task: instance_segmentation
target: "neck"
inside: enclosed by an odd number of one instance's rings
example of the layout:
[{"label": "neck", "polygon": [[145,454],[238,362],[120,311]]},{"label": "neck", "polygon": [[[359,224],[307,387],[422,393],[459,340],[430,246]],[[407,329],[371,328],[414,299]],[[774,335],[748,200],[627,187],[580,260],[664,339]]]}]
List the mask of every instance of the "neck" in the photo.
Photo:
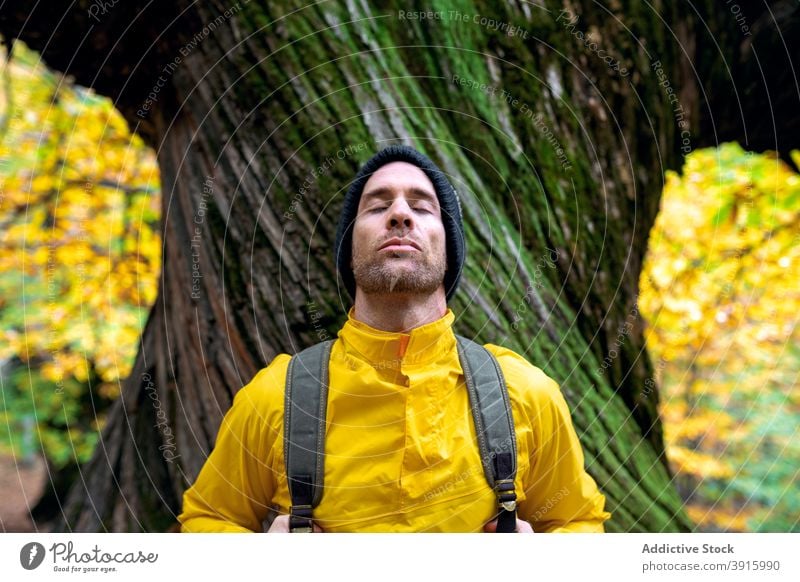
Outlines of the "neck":
[{"label": "neck", "polygon": [[376,329],[391,332],[406,333],[413,329],[441,319],[447,313],[447,306],[444,288],[440,287],[436,292],[430,295],[398,294],[366,294],[361,289],[357,289],[353,315],[354,319],[362,322]]}]

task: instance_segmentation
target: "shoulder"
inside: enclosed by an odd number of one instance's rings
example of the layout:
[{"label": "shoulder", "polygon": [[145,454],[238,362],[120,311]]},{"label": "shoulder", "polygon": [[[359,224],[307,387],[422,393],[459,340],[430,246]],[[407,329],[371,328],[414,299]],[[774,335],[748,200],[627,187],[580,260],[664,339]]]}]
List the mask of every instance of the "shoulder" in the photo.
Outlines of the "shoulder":
[{"label": "shoulder", "polygon": [[288,366],[291,359],[291,355],[282,353],[278,355],[265,367],[260,370],[236,395],[234,401],[234,407],[246,408],[257,412],[261,415],[268,416],[276,414],[282,415],[285,390],[285,384]]},{"label": "shoulder", "polygon": [[530,413],[535,413],[556,403],[563,401],[563,396],[557,382],[550,377],[542,370],[532,364],[521,355],[508,348],[492,344],[485,344],[484,347],[496,358],[501,369],[512,401],[525,408]]},{"label": "shoulder", "polygon": [[509,397],[514,415],[521,423],[516,426],[518,436],[526,430],[533,431],[535,447],[540,448],[545,442],[553,442],[550,436],[561,432],[567,427],[572,427],[572,416],[560,387],[557,382],[513,350],[487,343],[484,347],[495,356],[505,379]]}]

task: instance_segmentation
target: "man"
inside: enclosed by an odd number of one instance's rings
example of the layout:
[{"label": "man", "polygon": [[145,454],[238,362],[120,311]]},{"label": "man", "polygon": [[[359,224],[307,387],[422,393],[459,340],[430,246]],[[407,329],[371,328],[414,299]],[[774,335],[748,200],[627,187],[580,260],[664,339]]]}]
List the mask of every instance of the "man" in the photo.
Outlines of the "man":
[{"label": "man", "polygon": [[[324,443],[324,485],[321,500],[313,510],[313,532],[445,531],[450,532],[495,531],[498,501],[485,476],[453,329],[454,313],[446,307],[458,284],[465,256],[461,211],[456,192],[434,162],[408,146],[391,146],[378,153],[363,166],[346,195],[336,241],[337,268],[355,304],[331,349]],[[271,507],[278,512],[269,532],[289,531],[290,496],[285,465],[284,430],[285,387],[290,355],[280,354],[236,395],[232,408],[223,420],[215,447],[194,484],[185,494],[181,531],[259,531]],[[484,347],[496,358],[507,386],[516,437],[517,467],[515,479],[517,532],[549,531],[603,532],[603,522],[611,516],[603,510],[605,499],[584,469],[583,454],[558,384],[513,351],[489,344]]]}]

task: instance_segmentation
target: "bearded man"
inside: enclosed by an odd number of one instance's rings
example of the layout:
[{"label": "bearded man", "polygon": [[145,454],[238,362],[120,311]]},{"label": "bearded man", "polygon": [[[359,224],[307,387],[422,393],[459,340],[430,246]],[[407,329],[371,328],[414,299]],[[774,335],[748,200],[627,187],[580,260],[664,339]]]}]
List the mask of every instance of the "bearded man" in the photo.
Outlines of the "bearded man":
[{"label": "bearded man", "polygon": [[215,446],[193,486],[185,493],[181,525],[185,532],[262,531],[270,510],[277,513],[268,532],[601,532],[610,514],[604,510],[605,499],[585,469],[582,450],[558,384],[516,352],[496,345],[480,345],[453,333],[454,314],[447,304],[456,291],[466,256],[460,202],[449,180],[430,159],[409,146],[395,145],[380,151],[363,166],[348,189],[340,218],[334,254],[339,274],[354,303],[337,337],[294,356],[279,354],[240,391],[222,423]]}]

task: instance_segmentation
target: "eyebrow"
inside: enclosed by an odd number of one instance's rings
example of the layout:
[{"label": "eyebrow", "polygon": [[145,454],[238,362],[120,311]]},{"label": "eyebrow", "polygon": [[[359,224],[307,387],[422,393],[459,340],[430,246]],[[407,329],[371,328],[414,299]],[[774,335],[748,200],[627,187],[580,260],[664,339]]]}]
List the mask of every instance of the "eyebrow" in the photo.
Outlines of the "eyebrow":
[{"label": "eyebrow", "polygon": [[[413,186],[405,190],[418,198],[432,202],[438,200],[435,194],[433,194],[426,190]],[[393,194],[394,190],[388,186],[384,186],[369,191],[363,194],[362,198],[365,199],[375,197],[386,197]]]}]

